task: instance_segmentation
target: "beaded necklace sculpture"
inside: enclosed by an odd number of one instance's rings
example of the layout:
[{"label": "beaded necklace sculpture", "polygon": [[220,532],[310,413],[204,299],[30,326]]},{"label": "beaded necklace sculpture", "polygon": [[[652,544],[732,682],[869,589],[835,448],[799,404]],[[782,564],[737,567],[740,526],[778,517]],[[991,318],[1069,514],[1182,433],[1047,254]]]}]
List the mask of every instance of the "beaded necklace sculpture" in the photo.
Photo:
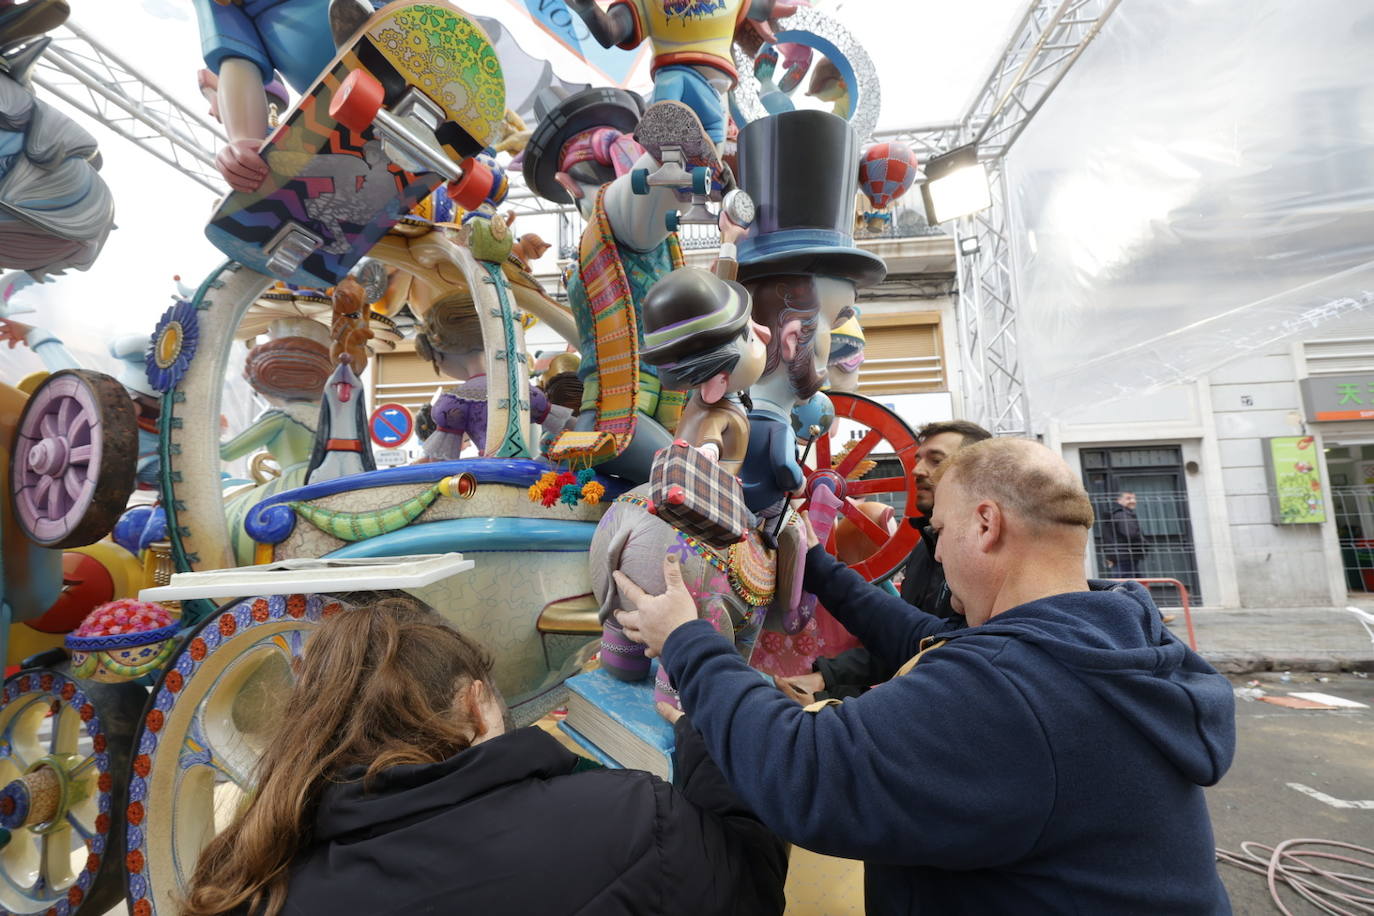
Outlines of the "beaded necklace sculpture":
[{"label": "beaded necklace sculpture", "polygon": [[[754,533],[726,549],[724,554],[696,538],[678,530],[678,537],[692,550],[727,577],[735,593],[750,606],[759,607],[769,604],[773,599],[777,585],[773,558]],[[653,514],[653,506],[651,501],[639,494],[625,493],[614,501],[638,506]]]}]

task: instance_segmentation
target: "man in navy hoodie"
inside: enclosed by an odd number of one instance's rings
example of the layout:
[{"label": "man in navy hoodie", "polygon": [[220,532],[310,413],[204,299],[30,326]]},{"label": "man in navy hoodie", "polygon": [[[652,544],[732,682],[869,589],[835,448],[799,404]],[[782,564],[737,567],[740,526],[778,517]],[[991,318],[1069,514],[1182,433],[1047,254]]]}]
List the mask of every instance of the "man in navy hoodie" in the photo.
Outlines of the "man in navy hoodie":
[{"label": "man in navy hoodie", "polygon": [[865,582],[812,543],[804,583],[849,630],[899,668],[897,677],[852,700],[802,708],[758,677],[708,622],[700,620],[671,555],[666,563],[668,591],[651,597],[616,573],[626,607],[618,616],[627,633],[662,656],[686,711],[737,794],[781,837],[821,853],[865,860],[868,914],[1230,913],[1229,902],[1216,870],[1211,826],[1202,790],[1223,776],[1235,752],[1234,701],[1230,683],[1164,628],[1147,591],[1137,584],[1088,583],[1082,569],[1093,514],[1085,490],[1058,456],[1028,440],[993,439],[960,449],[941,470],[932,521],[950,588],[963,602],[966,624],[927,615]]}]

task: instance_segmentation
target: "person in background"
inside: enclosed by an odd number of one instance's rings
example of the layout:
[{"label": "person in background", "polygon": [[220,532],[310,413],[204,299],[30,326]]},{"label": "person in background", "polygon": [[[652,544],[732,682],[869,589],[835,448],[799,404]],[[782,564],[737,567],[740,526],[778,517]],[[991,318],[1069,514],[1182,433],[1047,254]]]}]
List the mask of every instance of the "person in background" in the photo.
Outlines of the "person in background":
[{"label": "person in background", "polygon": [[676,788],[643,771],[605,769],[572,753],[539,728],[512,729],[505,703],[492,683],[492,656],[416,599],[401,595],[343,611],[321,624],[305,647],[296,686],[287,697],[276,731],[260,762],[258,785],[249,805],[202,853],[180,906],[182,916],[354,913],[607,914],[645,913],[774,914],[783,912],[784,846],[734,797],[685,718],[676,724]]},{"label": "person in background", "polygon": [[1141,566],[1147,549],[1146,540],[1136,513],[1137,499],[1135,492],[1123,491],[1119,495],[1107,521],[1102,527],[1102,533],[1106,556],[1113,563],[1112,578],[1132,579],[1141,577]]},{"label": "person in background", "polygon": [[944,620],[909,606],[837,563],[811,535],[804,585],[873,651],[902,664],[897,677],[852,700],[801,707],[760,678],[698,612],[671,556],[665,560],[666,593],[649,596],[618,571],[615,579],[627,606],[617,614],[626,634],[660,657],[679,690],[682,704],[733,788],[782,838],[825,855],[864,859],[868,916],[897,914],[1230,913],[1230,905],[1216,866],[1213,832],[1202,787],[1221,780],[1235,752],[1235,701],[1230,682],[1163,627],[1148,592],[1137,583],[1087,582],[1083,565],[1094,514],[1084,486],[1058,455],[1028,439],[990,439],[958,450],[938,472],[932,526],[940,536],[936,555],[967,618]]},{"label": "person in background", "polygon": [[[920,531],[921,537],[904,566],[900,597],[909,604],[941,618],[949,618],[957,614],[941,565],[935,559],[936,539],[928,524],[934,505],[934,475],[946,460],[963,447],[991,438],[992,434],[977,424],[960,419],[926,424],[917,433],[918,449],[914,480],[917,491],[916,503],[921,515],[905,520]],[[865,647],[845,651],[834,658],[816,658],[813,673],[778,680],[779,688],[805,706],[819,699],[842,699],[859,695],[874,685],[890,679],[897,670]]]}]

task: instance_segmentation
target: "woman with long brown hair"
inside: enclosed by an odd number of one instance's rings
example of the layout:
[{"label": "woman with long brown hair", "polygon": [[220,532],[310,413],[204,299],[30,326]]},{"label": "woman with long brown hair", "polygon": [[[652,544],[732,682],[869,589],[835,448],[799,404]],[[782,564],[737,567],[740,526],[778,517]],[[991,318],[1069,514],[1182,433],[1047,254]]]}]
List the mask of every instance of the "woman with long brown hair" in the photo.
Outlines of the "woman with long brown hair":
[{"label": "woman with long brown hair", "polygon": [[275,734],[259,763],[257,792],[244,812],[204,850],[185,895],[181,916],[422,913],[539,914],[780,914],[786,861],[782,843],[734,798],[686,719],[676,724],[676,789],[642,771],[603,769],[571,753],[540,728],[510,729],[503,700],[492,685],[492,656],[415,598],[401,595],[346,611],[323,623],[306,645],[296,685],[288,697]]}]

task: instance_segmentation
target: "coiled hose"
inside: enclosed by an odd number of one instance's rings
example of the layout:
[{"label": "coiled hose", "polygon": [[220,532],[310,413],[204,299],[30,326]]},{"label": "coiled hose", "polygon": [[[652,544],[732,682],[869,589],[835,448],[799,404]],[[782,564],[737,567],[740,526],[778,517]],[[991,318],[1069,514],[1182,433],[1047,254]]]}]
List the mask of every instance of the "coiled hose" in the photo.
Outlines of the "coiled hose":
[{"label": "coiled hose", "polygon": [[[1374,912],[1374,849],[1339,841],[1316,839],[1291,839],[1272,847],[1254,842],[1241,843],[1241,855],[1217,848],[1217,861],[1266,876],[1271,896],[1278,910],[1285,916],[1294,916],[1280,897],[1279,886],[1284,885],[1325,913],[1335,916],[1358,916]],[[1334,848],[1368,856],[1364,858],[1327,851],[1317,851],[1318,847]]]}]

